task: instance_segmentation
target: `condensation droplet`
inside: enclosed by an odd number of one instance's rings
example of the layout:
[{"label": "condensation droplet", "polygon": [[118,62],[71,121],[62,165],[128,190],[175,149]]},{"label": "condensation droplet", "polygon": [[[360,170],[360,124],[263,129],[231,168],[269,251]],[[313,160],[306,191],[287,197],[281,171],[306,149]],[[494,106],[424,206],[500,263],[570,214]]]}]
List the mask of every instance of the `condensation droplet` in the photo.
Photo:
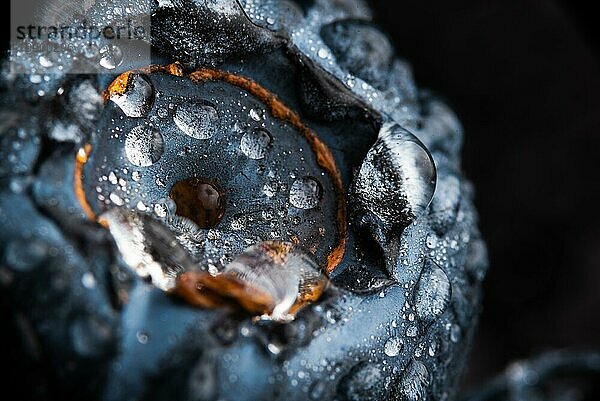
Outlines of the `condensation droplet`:
[{"label": "condensation droplet", "polygon": [[109,198],[112,203],[117,206],[122,206],[124,203],[123,199],[120,196],[113,192],[114,193],[110,193]]},{"label": "condensation droplet", "polygon": [[149,336],[146,332],[140,331],[139,330],[136,334],[136,337],[139,343],[142,344],[147,344],[149,340]]},{"label": "condensation droplet", "polygon": [[194,102],[187,102],[179,105],[173,118],[176,125],[184,134],[196,139],[210,139],[216,132],[219,125],[219,118],[217,110],[212,105]]},{"label": "condensation droplet", "polygon": [[399,126],[387,124],[382,127],[376,142],[369,151],[355,178],[352,187],[352,193],[364,208],[387,224],[396,224],[407,226],[417,217],[425,213],[435,191],[436,171],[432,157],[421,142],[413,135]]},{"label": "condensation droplet", "polygon": [[128,117],[136,118],[145,116],[152,107],[154,99],[154,89],[149,79],[141,74],[133,74],[128,78],[127,88],[125,92],[121,94],[117,93],[111,95],[110,100],[116,104]]},{"label": "condensation droplet", "polygon": [[403,345],[401,339],[397,337],[392,337],[388,339],[384,345],[384,352],[387,356],[394,357],[398,355],[402,349]]},{"label": "condensation droplet", "polygon": [[100,52],[100,57],[99,64],[104,68],[108,70],[112,70],[118,67],[122,63],[123,59],[123,52],[118,46],[111,44],[101,47]]},{"label": "condensation droplet", "polygon": [[452,326],[450,328],[450,340],[455,343],[458,343],[460,340],[462,335],[460,327],[456,324],[452,324]]},{"label": "condensation droplet", "polygon": [[125,150],[128,160],[133,164],[140,167],[145,167],[150,166],[158,161],[164,152],[164,139],[160,132],[154,128],[140,125],[133,128],[127,135],[125,141]]},{"label": "condensation droplet", "polygon": [[4,252],[4,263],[12,269],[21,272],[29,271],[40,265],[47,255],[49,250],[47,245],[44,243],[34,239],[27,241],[14,240],[7,243]]},{"label": "condensation droplet", "polygon": [[256,160],[262,159],[266,156],[268,147],[272,140],[271,136],[266,130],[258,129],[244,133],[240,142],[240,149],[248,158]]},{"label": "condensation droplet", "polygon": [[451,294],[451,286],[447,276],[444,271],[432,262],[428,262],[423,271],[418,283],[415,299],[417,313],[421,319],[427,322],[431,321],[437,316],[442,314],[446,308],[450,300]]},{"label": "condensation droplet", "polygon": [[315,179],[311,177],[304,177],[294,181],[290,189],[289,196],[290,203],[296,208],[308,210],[317,206],[321,199],[322,193],[322,188],[320,183]]}]

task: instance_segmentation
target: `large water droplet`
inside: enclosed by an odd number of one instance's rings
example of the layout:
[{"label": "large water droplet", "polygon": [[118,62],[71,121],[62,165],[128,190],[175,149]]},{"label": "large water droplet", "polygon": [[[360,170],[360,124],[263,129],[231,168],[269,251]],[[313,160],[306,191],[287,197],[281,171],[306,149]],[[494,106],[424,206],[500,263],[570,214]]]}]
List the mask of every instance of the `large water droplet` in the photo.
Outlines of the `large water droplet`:
[{"label": "large water droplet", "polygon": [[194,102],[186,102],[178,106],[174,116],[174,121],[177,126],[182,132],[191,137],[197,139],[210,139],[216,132],[219,125],[219,118],[217,110],[213,106],[206,104]]},{"label": "large water droplet", "polygon": [[421,319],[427,322],[431,321],[437,316],[443,313],[449,303],[451,295],[451,286],[447,276],[444,271],[432,262],[428,261],[423,271],[418,284],[415,299],[417,313]]},{"label": "large water droplet", "polygon": [[131,163],[137,166],[142,167],[150,166],[158,161],[164,152],[164,139],[160,132],[154,128],[140,125],[133,128],[127,135],[125,141],[125,150],[127,157]]},{"label": "large water droplet", "polygon": [[267,131],[261,129],[257,129],[249,132],[244,133],[241,139],[240,144],[240,149],[248,158],[256,160],[263,159],[266,155],[268,147],[272,139],[270,135]]},{"label": "large water droplet", "polygon": [[322,195],[322,188],[320,183],[315,179],[311,177],[303,177],[294,181],[290,189],[289,196],[290,203],[296,208],[308,210],[317,206],[321,199]]},{"label": "large water droplet", "polygon": [[386,342],[384,346],[384,353],[388,356],[393,357],[397,356],[400,352],[403,346],[402,341],[400,338],[396,337],[390,337]]},{"label": "large water droplet", "polygon": [[169,195],[176,205],[176,214],[180,216],[188,218],[202,228],[210,228],[214,227],[219,223],[223,216],[225,211],[225,192],[215,183],[209,180],[195,177],[192,177],[185,180],[180,181],[175,184],[170,191]]},{"label": "large water droplet", "polygon": [[424,400],[427,394],[427,388],[429,385],[429,374],[427,369],[423,363],[417,360],[412,360],[407,367],[401,380],[400,392],[402,393],[407,401],[417,401]]},{"label": "large water droplet", "polygon": [[378,217],[385,223],[392,224],[408,225],[417,217],[424,214],[432,198],[435,189],[436,171],[432,157],[421,142],[412,134],[397,125],[385,125],[381,130],[377,141],[369,151],[353,183],[352,190],[356,198],[364,208]]},{"label": "large water droplet", "polygon": [[102,47],[99,52],[100,54],[100,59],[99,64],[104,68],[108,70],[112,70],[118,67],[122,63],[123,59],[123,52],[118,46],[111,44]]},{"label": "large water droplet", "polygon": [[140,74],[131,74],[127,83],[127,87],[124,93],[120,94],[114,94],[110,96],[110,100],[119,106],[124,113],[129,117],[144,117],[152,107],[154,99],[154,90],[152,85],[148,78]]}]

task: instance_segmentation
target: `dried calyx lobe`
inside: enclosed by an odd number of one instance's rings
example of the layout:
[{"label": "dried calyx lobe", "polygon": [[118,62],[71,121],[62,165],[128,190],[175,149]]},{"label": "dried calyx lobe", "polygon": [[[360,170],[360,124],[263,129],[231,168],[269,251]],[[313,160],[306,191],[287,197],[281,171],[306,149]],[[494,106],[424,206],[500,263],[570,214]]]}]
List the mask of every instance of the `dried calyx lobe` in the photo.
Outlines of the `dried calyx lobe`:
[{"label": "dried calyx lobe", "polygon": [[[345,62],[361,55],[348,53],[342,40],[353,32],[364,32],[363,50],[379,36],[365,23],[356,23],[356,2],[306,2],[304,13],[297,14],[299,30],[285,34],[269,32],[269,20],[282,19],[283,2],[196,2],[160,1],[153,16],[154,44],[160,62],[180,60],[193,69],[206,64],[258,81],[302,117],[331,149],[349,193],[351,218],[347,255],[332,279],[350,290],[363,289],[361,296],[332,287],[320,302],[305,308],[293,322],[280,326],[264,322],[255,326],[242,316],[195,310],[130,277],[104,238],[89,238],[57,217],[56,209],[77,210],[77,221],[82,222],[77,204],[70,197],[43,204],[44,214],[35,212],[46,194],[71,192],[73,161],[60,152],[44,151],[40,173],[64,163],[65,185],[41,179],[34,204],[24,192],[8,194],[9,186],[3,187],[1,212],[19,203],[18,213],[0,215],[6,227],[34,227],[43,221],[47,231],[58,238],[52,245],[69,250],[69,244],[90,244],[74,253],[88,256],[44,270],[45,291],[36,291],[37,271],[24,277],[12,256],[18,248],[34,242],[13,229],[1,234],[11,237],[10,255],[3,247],[3,260],[17,284],[11,287],[11,303],[28,298],[24,311],[35,336],[42,338],[42,351],[55,361],[59,377],[74,377],[60,353],[88,363],[75,366],[102,372],[92,379],[83,373],[84,380],[95,385],[84,398],[103,392],[105,399],[144,398],[203,399],[399,399],[450,398],[463,364],[478,301],[479,282],[485,271],[485,249],[478,234],[469,193],[464,190],[455,145],[459,127],[451,113],[437,106],[426,115],[419,114],[410,76],[394,59],[387,82],[374,74],[368,64]],[[92,177],[101,178],[102,203],[146,210],[165,222],[152,227],[158,239],[166,222],[168,235],[177,235],[196,265],[205,257],[223,268],[244,252],[247,237],[234,229],[258,224],[262,237],[270,235],[271,210],[225,214],[219,225],[226,221],[232,232],[217,238],[201,231],[189,232],[191,225],[176,216],[168,195],[172,185],[197,173],[201,166],[192,163],[188,172],[177,169],[185,163],[157,167],[166,160],[185,160],[191,153],[204,154],[198,141],[212,142],[214,153],[232,155],[251,168],[246,175],[255,179],[256,166],[267,166],[279,135],[255,135],[255,117],[268,126],[269,114],[251,114],[248,106],[242,124],[233,149],[219,143],[223,104],[205,102],[204,94],[177,112],[184,98],[145,100],[158,84],[140,73],[131,83],[143,96],[110,102],[99,130],[119,136],[121,157],[130,161]],[[323,179],[313,171],[296,175],[287,188],[257,186],[258,191],[301,205],[313,205],[318,192],[289,199],[290,189],[306,176]],[[127,185],[139,182],[140,188],[157,188],[149,205],[120,190],[123,179]],[[427,206],[433,194],[431,158],[419,140],[431,147],[441,185],[436,188],[430,214]],[[30,176],[35,163],[24,159],[18,170],[6,173]],[[127,124],[126,130],[111,132],[110,115]],[[213,178],[224,172],[204,165],[200,178]],[[316,236],[313,242],[331,239],[332,224],[326,223],[324,240]],[[401,121],[415,136],[393,124],[380,124],[388,120]],[[327,202],[329,183],[322,183],[321,204]],[[98,192],[90,180],[86,193],[97,200]],[[237,189],[248,185],[241,176],[238,183],[223,179]],[[187,82],[174,92],[192,95]],[[185,130],[190,121],[199,121],[200,130]],[[375,267],[378,273],[366,278],[361,275]],[[238,244],[237,248],[222,252],[228,244]],[[93,203],[97,213],[104,211],[100,203]],[[106,144],[106,156],[117,150]],[[381,186],[377,192],[369,189],[373,182]],[[77,327],[64,334],[59,327]],[[69,388],[68,378],[59,386]],[[200,118],[188,118],[197,111]],[[198,239],[207,246],[197,247]]]}]

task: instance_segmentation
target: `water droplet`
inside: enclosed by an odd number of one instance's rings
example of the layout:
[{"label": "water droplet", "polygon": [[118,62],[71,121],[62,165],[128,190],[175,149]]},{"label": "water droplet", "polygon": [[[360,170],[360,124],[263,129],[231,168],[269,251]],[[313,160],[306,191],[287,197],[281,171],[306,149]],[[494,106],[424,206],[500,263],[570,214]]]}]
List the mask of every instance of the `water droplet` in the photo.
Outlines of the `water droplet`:
[{"label": "water droplet", "polygon": [[316,179],[307,176],[300,179],[296,179],[293,183],[290,189],[289,196],[290,203],[296,208],[308,210],[317,206],[321,199],[322,193],[322,188],[320,184]]},{"label": "water droplet", "polygon": [[154,100],[154,89],[150,81],[146,76],[139,74],[131,74],[128,79],[127,83],[127,87],[124,93],[120,94],[116,93],[111,95],[110,100],[119,106],[126,116],[134,118],[145,116],[151,108]]},{"label": "water droplet", "polygon": [[250,115],[251,119],[257,122],[261,121],[262,117],[262,112],[263,111],[252,108],[249,112],[249,117]]},{"label": "water droplet", "polygon": [[417,401],[424,400],[427,394],[427,389],[429,385],[429,372],[423,363],[417,360],[412,360],[407,367],[401,380],[400,392],[402,393],[407,401]]},{"label": "water droplet", "polygon": [[87,272],[83,274],[81,281],[84,287],[88,289],[92,289],[95,288],[96,284],[96,280],[94,276],[91,272]]},{"label": "water droplet", "polygon": [[109,198],[111,202],[117,206],[122,206],[124,203],[123,199],[120,196],[113,192],[114,193],[110,193]]},{"label": "water droplet", "polygon": [[386,342],[384,346],[384,352],[387,356],[394,357],[398,355],[402,349],[403,345],[401,339],[397,337],[390,337]]},{"label": "water droplet", "polygon": [[99,50],[98,46],[94,43],[87,43],[82,49],[82,53],[84,57],[90,59],[94,58],[99,54]]},{"label": "water droplet", "polygon": [[140,344],[147,344],[149,340],[149,335],[145,332],[141,331],[137,331],[136,336],[137,339]]},{"label": "water droplet", "polygon": [[55,64],[54,63],[51,58],[47,55],[40,55],[38,60],[41,66],[47,68],[51,67]]},{"label": "water droplet", "polygon": [[216,132],[219,125],[219,117],[216,109],[212,106],[207,104],[194,102],[187,102],[179,105],[173,118],[176,125],[184,134],[196,139],[210,139]]},{"label": "water droplet", "polygon": [[160,132],[154,128],[140,125],[133,128],[127,135],[125,141],[125,150],[127,157],[131,163],[137,166],[142,167],[150,166],[158,161],[164,152],[164,139]]},{"label": "water droplet", "polygon": [[416,337],[418,334],[418,330],[416,326],[414,325],[410,325],[406,330],[406,335],[409,337]]},{"label": "water droplet", "polygon": [[437,316],[443,313],[449,303],[451,295],[451,286],[447,276],[444,271],[432,262],[428,261],[423,271],[418,283],[415,299],[417,315],[422,319],[427,322],[431,321]]},{"label": "water droplet", "polygon": [[438,343],[434,340],[432,340],[429,346],[428,351],[429,356],[434,357],[437,351],[438,345]]},{"label": "water droplet", "polygon": [[320,48],[318,51],[318,57],[325,59],[328,55],[328,53],[327,49],[323,48]]},{"label": "water droplet", "polygon": [[169,195],[176,205],[176,214],[189,219],[195,223],[201,228],[214,228],[221,220],[225,211],[225,192],[220,186],[212,181],[195,177],[177,182],[171,189]]},{"label": "water droplet", "polygon": [[460,341],[462,335],[460,327],[456,324],[452,324],[450,328],[450,339],[452,342],[457,343]]},{"label": "water droplet", "polygon": [[9,242],[6,245],[4,252],[4,263],[15,271],[24,272],[29,271],[38,266],[46,257],[49,250],[46,244],[36,239],[27,241],[15,240]]},{"label": "water droplet", "polygon": [[426,239],[426,246],[431,249],[434,249],[437,245],[438,241],[437,236],[433,234],[429,234]]},{"label": "water droplet", "polygon": [[122,63],[123,59],[123,52],[118,46],[111,44],[102,47],[99,52],[100,54],[100,59],[99,64],[104,68],[108,70],[112,70],[118,67]]},{"label": "water droplet", "polygon": [[240,144],[240,149],[248,158],[256,160],[262,159],[266,156],[268,147],[272,140],[271,135],[266,131],[261,129],[257,129],[249,132],[245,132],[241,139]]},{"label": "water droplet", "polygon": [[369,151],[352,185],[352,192],[364,209],[377,216],[381,220],[389,224],[399,224],[406,227],[416,217],[424,214],[433,196],[435,188],[436,172],[432,157],[421,142],[413,135],[399,126],[387,124],[382,127],[376,142]]}]

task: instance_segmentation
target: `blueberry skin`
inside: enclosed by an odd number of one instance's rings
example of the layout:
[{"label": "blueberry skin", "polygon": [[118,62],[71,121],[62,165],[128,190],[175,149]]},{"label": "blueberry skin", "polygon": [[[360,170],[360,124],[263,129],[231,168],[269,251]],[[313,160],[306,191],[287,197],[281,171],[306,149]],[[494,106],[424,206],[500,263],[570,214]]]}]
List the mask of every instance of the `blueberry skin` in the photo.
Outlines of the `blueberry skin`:
[{"label": "blueberry skin", "polygon": [[[181,60],[190,71],[206,64],[257,80],[299,114],[332,150],[347,189],[384,123],[397,123],[414,134],[431,154],[438,174],[435,194],[426,212],[404,226],[385,226],[385,236],[372,232],[379,224],[363,226],[352,219],[346,257],[331,277],[333,283],[320,300],[301,311],[292,323],[256,322],[242,313],[197,310],[135,277],[123,264],[107,231],[87,221],[73,194],[73,172],[76,150],[89,140],[106,112],[89,91],[99,93],[115,76],[72,77],[56,74],[46,86],[63,84],[70,94],[36,98],[34,84],[4,77],[2,111],[8,115],[17,106],[32,115],[28,121],[7,118],[2,130],[28,129],[29,140],[25,149],[9,159],[8,154],[22,138],[16,134],[3,139],[0,184],[0,280],[5,314],[20,341],[22,355],[35,366],[45,366],[30,381],[37,385],[30,390],[51,399],[68,394],[70,398],[115,400],[120,399],[274,400],[453,399],[465,361],[480,305],[480,285],[487,268],[486,248],[478,232],[471,187],[460,170],[461,127],[453,113],[436,97],[415,87],[408,64],[394,56],[383,35],[370,25],[369,10],[360,2],[237,2],[207,3],[183,0],[148,8],[153,17],[154,59],[160,64]],[[66,122],[75,125],[79,134],[65,139],[49,129]],[[103,13],[101,3],[89,12]],[[359,52],[347,45],[359,42]],[[142,67],[124,63],[122,68]],[[83,106],[89,115],[81,116]]]}]

